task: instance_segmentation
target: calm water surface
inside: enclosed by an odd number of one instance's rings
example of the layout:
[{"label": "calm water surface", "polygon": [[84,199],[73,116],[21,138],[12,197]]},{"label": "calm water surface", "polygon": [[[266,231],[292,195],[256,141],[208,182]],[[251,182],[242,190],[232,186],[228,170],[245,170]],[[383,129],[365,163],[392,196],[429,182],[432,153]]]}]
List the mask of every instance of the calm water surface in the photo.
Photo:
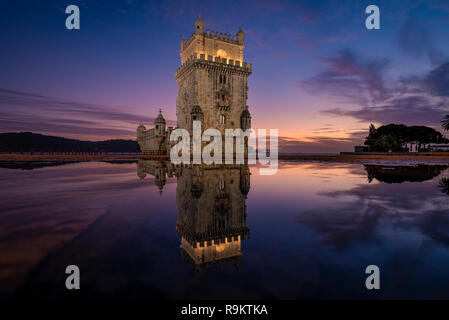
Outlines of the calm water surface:
[{"label": "calm water surface", "polygon": [[[449,166],[439,165],[399,166],[332,163],[281,163],[277,175],[260,176],[256,167],[201,168],[174,168],[168,162],[140,161],[127,163],[87,162],[59,165],[1,164],[0,172],[0,298],[36,297],[43,298],[60,298],[76,295],[89,298],[160,299],[225,299],[380,298],[449,298]],[[373,292],[365,289],[365,267],[371,264],[379,265],[381,272],[381,290]],[[81,290],[74,292],[65,289],[65,267],[71,264],[79,265],[81,272]]]}]

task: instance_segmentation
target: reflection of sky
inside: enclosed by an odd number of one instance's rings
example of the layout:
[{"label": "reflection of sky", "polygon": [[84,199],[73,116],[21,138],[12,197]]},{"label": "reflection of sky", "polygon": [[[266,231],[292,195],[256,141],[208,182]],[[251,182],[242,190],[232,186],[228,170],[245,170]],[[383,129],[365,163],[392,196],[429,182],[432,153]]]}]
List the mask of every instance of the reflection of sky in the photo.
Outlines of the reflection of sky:
[{"label": "reflection of sky", "polygon": [[[0,198],[3,209],[0,218],[0,294],[20,289],[21,294],[52,296],[60,294],[57,288],[65,279],[61,272],[67,264],[80,264],[85,295],[118,297],[133,293],[127,297],[170,298],[323,298],[368,297],[399,298],[430,297],[449,298],[449,276],[446,271],[449,266],[449,235],[448,198],[438,187],[439,178],[449,175],[447,171],[429,181],[387,184],[374,180],[369,184],[363,164],[282,163],[275,176],[259,176],[254,167],[247,202],[247,226],[250,230],[250,239],[243,241],[241,269],[237,270],[231,265],[224,264],[206,269],[200,278],[195,278],[192,265],[180,256],[180,235],[175,231],[176,211],[176,178],[168,179],[161,196],[150,175],[141,182],[137,177],[136,164],[113,164],[92,162],[29,170],[0,169],[0,179],[7,184]],[[369,264],[379,265],[381,272],[381,292],[367,292],[363,286],[365,278],[364,269]]]},{"label": "reflection of sky", "polygon": [[174,74],[179,65],[179,43],[183,36],[189,37],[199,13],[205,21],[206,28],[236,34],[240,24],[245,32],[245,60],[254,64],[254,71],[249,80],[249,104],[254,126],[260,128],[278,128],[285,152],[331,152],[349,150],[365,136],[369,123],[384,124],[389,122],[438,126],[442,115],[447,112],[449,53],[448,49],[449,9],[446,0],[412,1],[375,1],[381,12],[381,30],[369,31],[364,27],[365,9],[372,2],[347,0],[269,1],[261,0],[237,1],[189,1],[113,0],[106,3],[86,0],[71,1],[81,9],[81,28],[78,32],[65,30],[65,2],[54,1],[11,1],[0,4],[0,43],[0,61],[0,131],[30,130],[86,139],[134,138],[136,126],[140,119],[149,124],[161,105],[168,120],[176,120],[175,107],[177,91]]}]

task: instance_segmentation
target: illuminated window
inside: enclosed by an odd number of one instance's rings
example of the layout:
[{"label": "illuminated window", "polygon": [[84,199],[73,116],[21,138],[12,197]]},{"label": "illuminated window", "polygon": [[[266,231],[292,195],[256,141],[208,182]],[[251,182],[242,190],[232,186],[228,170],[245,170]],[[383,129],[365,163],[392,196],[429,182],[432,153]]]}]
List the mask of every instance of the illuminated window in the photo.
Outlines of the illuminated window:
[{"label": "illuminated window", "polygon": [[221,49],[220,49],[218,50],[217,51],[217,56],[222,58],[226,58],[227,57],[227,53],[225,51]]},{"label": "illuminated window", "polygon": [[225,124],[225,120],[226,121],[225,115],[220,115],[220,124]]}]

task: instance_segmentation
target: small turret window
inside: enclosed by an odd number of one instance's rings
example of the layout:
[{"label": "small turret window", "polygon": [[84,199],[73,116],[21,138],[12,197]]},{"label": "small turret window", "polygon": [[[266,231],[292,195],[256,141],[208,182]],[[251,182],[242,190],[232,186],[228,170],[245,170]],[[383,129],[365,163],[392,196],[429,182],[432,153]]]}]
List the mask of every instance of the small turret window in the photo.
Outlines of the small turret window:
[{"label": "small turret window", "polygon": [[219,83],[222,84],[226,84],[226,76],[224,75],[220,75],[219,78]]},{"label": "small turret window", "polygon": [[221,114],[223,115],[220,115],[220,124],[225,124],[226,120],[225,115]]}]

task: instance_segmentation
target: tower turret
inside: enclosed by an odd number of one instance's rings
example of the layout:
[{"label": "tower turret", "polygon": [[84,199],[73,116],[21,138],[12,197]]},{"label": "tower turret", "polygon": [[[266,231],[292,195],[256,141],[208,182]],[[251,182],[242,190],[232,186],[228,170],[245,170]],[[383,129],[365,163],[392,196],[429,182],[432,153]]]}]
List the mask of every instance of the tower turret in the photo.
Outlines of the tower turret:
[{"label": "tower turret", "polygon": [[195,23],[195,33],[198,34],[203,34],[204,32],[204,28],[205,24],[203,20],[202,20],[200,16],[199,16]]},{"label": "tower turret", "polygon": [[186,42],[185,38],[183,37],[180,44],[180,51],[182,52],[184,49]]},{"label": "tower turret", "polygon": [[155,130],[156,136],[165,136],[165,132],[166,122],[162,114],[161,108],[160,110],[159,108],[159,113],[155,120],[154,125],[155,123]]},{"label": "tower turret", "polygon": [[241,27],[240,28],[237,34],[237,40],[239,43],[240,44],[244,44],[244,33]]},{"label": "tower turret", "polygon": [[141,121],[137,129],[137,139],[138,141],[142,139],[144,134],[146,130],[146,128],[143,124]]}]

